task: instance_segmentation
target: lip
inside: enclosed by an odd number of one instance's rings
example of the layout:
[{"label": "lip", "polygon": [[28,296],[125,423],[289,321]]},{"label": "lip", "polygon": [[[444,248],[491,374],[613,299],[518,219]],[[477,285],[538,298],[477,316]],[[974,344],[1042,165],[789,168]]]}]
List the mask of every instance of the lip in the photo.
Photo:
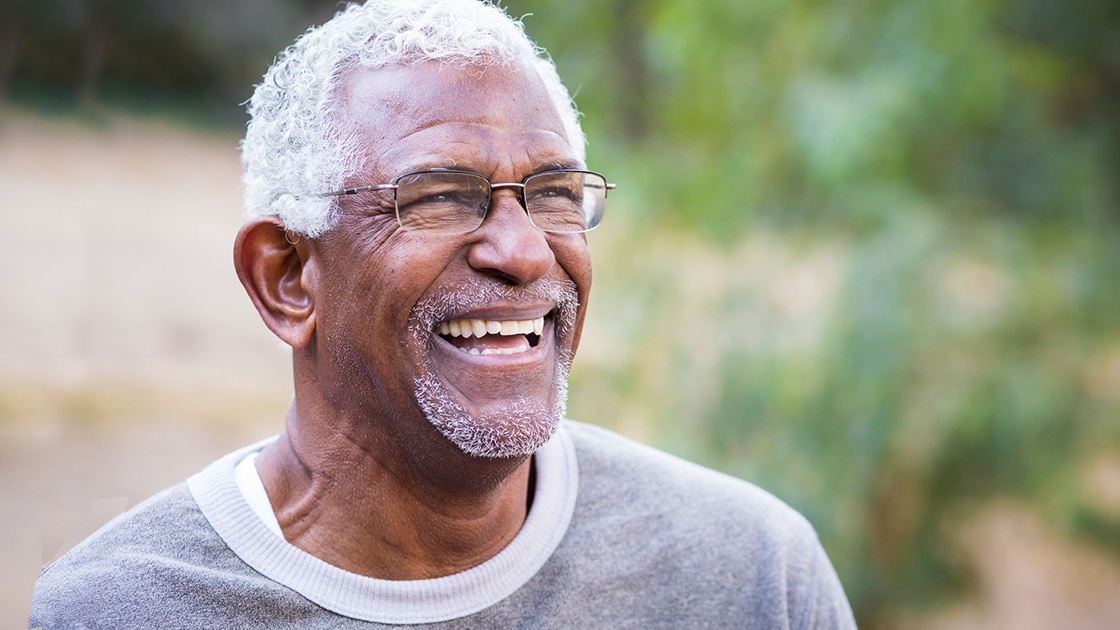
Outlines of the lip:
[{"label": "lip", "polygon": [[546,322],[552,319],[557,307],[554,303],[529,305],[523,304],[501,304],[493,303],[485,306],[447,315],[440,323],[453,320],[464,319],[509,320],[530,320],[542,317],[546,317]]}]

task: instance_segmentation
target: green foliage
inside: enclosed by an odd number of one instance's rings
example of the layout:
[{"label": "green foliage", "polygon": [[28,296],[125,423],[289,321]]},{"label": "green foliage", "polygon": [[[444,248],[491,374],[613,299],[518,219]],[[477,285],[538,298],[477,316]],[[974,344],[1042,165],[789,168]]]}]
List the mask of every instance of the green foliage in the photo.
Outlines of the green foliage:
[{"label": "green foliage", "polygon": [[[1068,15],[1045,16],[1041,3],[880,1],[874,2],[630,2],[578,3],[550,11],[548,2],[511,2],[512,13],[536,12],[542,19],[528,18],[530,29],[552,52],[570,83],[583,86],[580,97],[594,139],[623,144],[647,176],[637,184],[667,189],[644,211],[677,226],[699,227],[722,239],[762,220],[791,224],[822,221],[845,228],[873,228],[902,201],[936,202],[936,211],[962,217],[1002,213],[1096,217],[1115,213],[1118,90],[1115,32],[1099,25],[1117,15],[1088,2],[1075,3]],[[1098,36],[1096,41],[1072,38],[1083,29]],[[599,46],[587,41],[601,35]]]},{"label": "green foliage", "polygon": [[241,0],[232,3],[216,0],[7,0],[0,4],[0,94],[39,107],[62,108],[106,103],[140,113],[168,113],[194,120],[202,117],[217,125],[240,126],[246,118],[240,103],[247,99],[274,56],[310,24],[328,19],[339,5],[325,0]]},{"label": "green foliage", "polygon": [[608,422],[667,448],[756,482],[797,506],[817,527],[866,626],[892,606],[928,604],[970,583],[952,545],[953,524],[968,507],[993,496],[1021,496],[1073,532],[1113,545],[1120,522],[1092,507],[1080,473],[1087,463],[1120,448],[1120,108],[1120,11],[1106,3],[889,0],[761,2],[663,0],[555,3],[511,2],[513,13],[533,12],[527,27],[552,53],[587,115],[592,163],[619,182],[597,248],[597,286],[591,328],[575,378],[572,415]]}]

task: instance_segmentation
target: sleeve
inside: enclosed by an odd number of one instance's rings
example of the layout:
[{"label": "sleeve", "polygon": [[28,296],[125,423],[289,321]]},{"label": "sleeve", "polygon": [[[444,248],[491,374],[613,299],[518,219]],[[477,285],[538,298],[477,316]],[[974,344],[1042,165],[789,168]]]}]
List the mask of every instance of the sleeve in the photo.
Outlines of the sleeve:
[{"label": "sleeve", "polygon": [[810,630],[856,629],[856,625],[853,613],[837,574],[815,534],[812,538],[814,546],[809,564],[806,581],[799,605],[794,608],[796,622],[794,627]]}]

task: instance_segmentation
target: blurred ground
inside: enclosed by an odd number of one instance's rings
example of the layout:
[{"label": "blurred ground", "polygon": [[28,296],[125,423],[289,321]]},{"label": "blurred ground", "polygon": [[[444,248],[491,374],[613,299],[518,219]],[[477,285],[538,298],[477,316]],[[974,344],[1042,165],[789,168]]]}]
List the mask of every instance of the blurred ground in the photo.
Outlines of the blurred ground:
[{"label": "blurred ground", "polygon": [[[261,324],[235,278],[230,259],[232,240],[241,219],[236,139],[96,113],[83,123],[39,118],[8,109],[0,111],[0,265],[6,287],[0,299],[0,556],[7,558],[0,576],[0,628],[23,628],[37,571],[113,516],[161,488],[181,480],[228,450],[278,431],[290,391],[287,353]],[[977,589],[962,602],[934,612],[899,612],[892,623],[903,628],[1120,628],[1120,559],[1058,536],[1021,504],[1002,503],[984,507],[962,522],[955,537],[967,562],[977,569]],[[1115,488],[1116,476],[1103,471],[1103,493]]]},{"label": "blurred ground", "polygon": [[120,511],[196,471],[223,452],[278,431],[291,392],[287,353],[258,320],[231,267],[232,240],[241,220],[237,139],[96,114],[84,122],[39,119],[9,109],[0,112],[0,263],[5,289],[0,300],[0,555],[7,560],[0,575],[0,628],[24,628],[34,581],[42,564],[54,559]]},{"label": "blurred ground", "polygon": [[971,630],[994,629],[1040,630],[1057,628],[1104,629],[1120,627],[1120,562],[1091,547],[1062,539],[1051,531],[1023,505],[1012,503],[998,503],[988,506],[975,518],[961,524],[958,537],[961,552],[967,556],[977,573],[977,592],[963,602],[925,616],[899,615],[897,627],[908,629],[943,630]]}]

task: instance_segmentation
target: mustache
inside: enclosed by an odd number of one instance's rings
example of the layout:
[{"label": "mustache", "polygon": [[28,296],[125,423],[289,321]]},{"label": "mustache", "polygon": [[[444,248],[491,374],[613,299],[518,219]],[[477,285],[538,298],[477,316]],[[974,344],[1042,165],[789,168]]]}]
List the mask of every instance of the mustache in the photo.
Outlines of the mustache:
[{"label": "mustache", "polygon": [[555,327],[558,335],[565,335],[574,328],[579,304],[578,292],[575,283],[568,279],[542,278],[529,284],[515,286],[473,279],[453,287],[438,290],[423,297],[413,308],[409,318],[411,331],[419,338],[426,340],[438,324],[463,311],[481,307],[497,301],[515,303],[523,301],[532,302],[551,302],[555,304]]}]

